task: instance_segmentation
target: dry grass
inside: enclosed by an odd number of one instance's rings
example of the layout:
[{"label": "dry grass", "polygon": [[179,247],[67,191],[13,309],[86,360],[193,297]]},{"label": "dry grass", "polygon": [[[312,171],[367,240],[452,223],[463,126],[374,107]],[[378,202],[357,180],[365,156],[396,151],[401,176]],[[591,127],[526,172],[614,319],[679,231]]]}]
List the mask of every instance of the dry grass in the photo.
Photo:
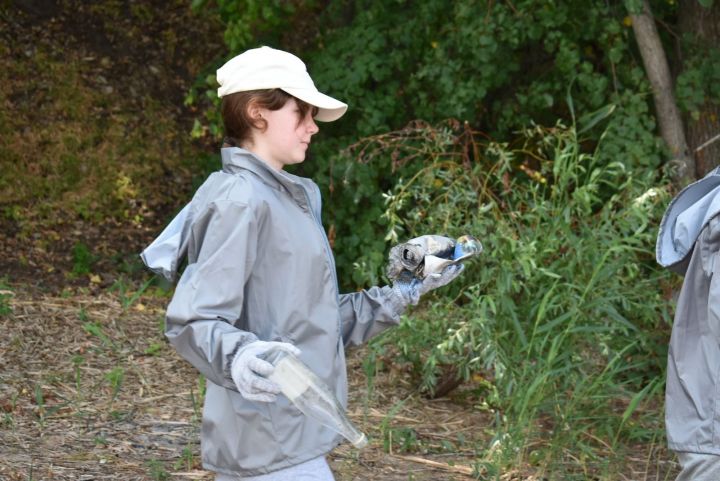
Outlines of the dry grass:
[{"label": "dry grass", "polygon": [[[102,293],[95,296],[77,294],[65,298],[19,289],[10,295],[12,314],[0,316],[0,406],[0,479],[7,480],[212,479],[212,474],[202,470],[199,457],[199,377],[194,369],[178,357],[162,337],[161,325],[166,299],[159,297],[142,297],[139,302],[126,309],[118,296]],[[351,418],[371,436],[370,446],[361,452],[343,444],[331,454],[330,461],[338,481],[361,479],[404,480],[469,480],[474,457],[473,442],[488,424],[487,415],[447,399],[429,401],[412,393],[414,389],[401,371],[391,370],[377,374],[374,392],[365,410],[366,381],[361,368],[363,352],[355,349],[348,354],[351,383]],[[413,443],[404,451],[398,452],[401,443],[393,439],[391,450],[383,450],[383,433],[405,433],[414,432]],[[459,444],[458,435],[467,440]]]},{"label": "dry grass", "polygon": [[167,346],[160,343],[159,321],[161,314],[159,306],[125,311],[117,299],[107,295],[95,297],[78,296],[66,299],[35,294],[27,296],[18,293],[12,301],[14,314],[1,318],[0,326],[8,335],[3,337],[1,355],[3,428],[0,434],[0,442],[7,450],[0,464],[0,476],[10,480],[49,479],[151,479],[151,468],[179,459],[185,446],[195,451],[197,447],[197,425],[191,391],[197,397],[197,374],[176,358]]},{"label": "dry grass", "polygon": [[[9,481],[50,480],[151,480],[174,479],[213,480],[212,474],[202,469],[199,454],[199,420],[201,405],[199,376],[191,366],[179,358],[162,336],[161,325],[167,299],[157,295],[142,297],[129,308],[125,297],[104,293],[93,295],[78,293],[65,297],[20,288],[3,292],[14,312],[0,316],[0,421],[0,479]],[[328,456],[337,480],[443,481],[472,479],[473,464],[482,453],[475,451],[492,437],[492,414],[475,408],[477,400],[467,387],[454,391],[451,398],[429,400],[419,395],[407,371],[385,358],[386,369],[377,373],[370,396],[362,364],[366,351],[356,348],[347,355],[351,397],[350,417],[370,436],[370,446],[359,452],[344,443]],[[663,446],[640,445],[629,450],[620,480],[672,480],[677,467]],[[558,479],[551,474],[535,474],[533,466],[519,466],[500,475],[501,480],[527,480]],[[582,453],[568,453],[568,461],[583,464]],[[585,479],[603,479],[589,473]]]}]

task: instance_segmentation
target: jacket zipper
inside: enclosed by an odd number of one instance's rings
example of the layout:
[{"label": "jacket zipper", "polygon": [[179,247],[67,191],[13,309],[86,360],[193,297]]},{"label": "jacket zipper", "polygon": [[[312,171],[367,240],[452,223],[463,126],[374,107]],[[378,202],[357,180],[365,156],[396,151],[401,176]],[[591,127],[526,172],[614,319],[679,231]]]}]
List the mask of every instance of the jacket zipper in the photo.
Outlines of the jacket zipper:
[{"label": "jacket zipper", "polygon": [[321,223],[317,218],[313,209],[307,190],[303,187],[301,187],[305,196],[309,212],[317,228],[326,248],[326,259],[333,278],[337,304],[338,308],[338,336],[340,341],[344,346],[344,342],[342,338],[342,317],[340,311],[340,306],[339,289],[336,271],[334,267],[333,259],[331,254],[332,250]]}]

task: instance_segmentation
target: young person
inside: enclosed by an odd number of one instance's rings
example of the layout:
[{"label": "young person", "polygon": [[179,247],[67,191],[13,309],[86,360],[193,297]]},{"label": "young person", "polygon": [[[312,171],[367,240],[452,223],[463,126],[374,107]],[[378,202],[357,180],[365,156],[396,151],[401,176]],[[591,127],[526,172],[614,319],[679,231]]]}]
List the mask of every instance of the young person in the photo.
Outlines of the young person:
[{"label": "young person", "polygon": [[318,91],[301,60],[290,53],[266,47],[249,50],[225,63],[217,72],[226,140],[221,152],[222,170],[211,174],[182,212],[142,255],[147,265],[172,279],[182,257],[187,256],[187,263],[166,313],[166,336],[179,354],[199,370],[207,379],[202,429],[202,457],[204,467],[217,473],[217,480],[334,480],[324,456],[340,442],[340,436],[299,412],[284,396],[278,396],[279,387],[265,378],[274,368],[262,358],[273,348],[295,353],[331,388],[344,406],[348,400],[344,346],[359,344],[396,323],[408,305],[417,303],[421,295],[458,277],[463,266],[450,266],[439,275],[420,282],[394,284],[349,294],[339,294],[333,255],[320,219],[321,201],[318,186],[310,180],[285,172],[283,167],[303,162],[313,137],[319,131],[316,121],[335,121],[345,113],[347,105]]},{"label": "young person", "polygon": [[669,204],[660,224],[656,247],[656,259],[660,265],[684,276],[682,287],[677,301],[668,354],[665,401],[665,419],[668,447],[676,453],[681,469],[675,481],[715,481],[720,479],[720,380],[718,367],[720,360],[720,277],[715,274],[715,269],[720,267],[720,168],[716,168],[703,178],[684,188]]}]

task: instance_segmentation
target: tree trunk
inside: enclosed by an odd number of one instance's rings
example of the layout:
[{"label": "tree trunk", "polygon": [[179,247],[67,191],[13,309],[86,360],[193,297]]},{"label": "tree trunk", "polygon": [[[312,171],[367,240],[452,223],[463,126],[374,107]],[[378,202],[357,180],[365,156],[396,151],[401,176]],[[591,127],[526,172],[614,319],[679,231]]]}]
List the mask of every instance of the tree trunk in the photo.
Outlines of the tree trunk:
[{"label": "tree trunk", "polygon": [[[700,178],[720,163],[720,106],[706,101],[699,109],[699,119],[695,119],[688,113],[683,114],[689,151],[694,157],[696,168],[695,175]],[[716,48],[720,47],[720,6],[717,1],[711,8],[704,8],[697,0],[680,0],[678,8],[678,25],[681,33],[692,33],[696,40],[701,51],[711,47]]]},{"label": "tree trunk", "polygon": [[642,10],[636,13],[630,12],[634,33],[648,78],[651,84],[661,135],[669,147],[672,157],[672,174],[674,182],[679,186],[685,185],[695,179],[695,167],[693,158],[689,154],[681,116],[674,97],[672,80],[666,56],[647,0],[642,0]]}]

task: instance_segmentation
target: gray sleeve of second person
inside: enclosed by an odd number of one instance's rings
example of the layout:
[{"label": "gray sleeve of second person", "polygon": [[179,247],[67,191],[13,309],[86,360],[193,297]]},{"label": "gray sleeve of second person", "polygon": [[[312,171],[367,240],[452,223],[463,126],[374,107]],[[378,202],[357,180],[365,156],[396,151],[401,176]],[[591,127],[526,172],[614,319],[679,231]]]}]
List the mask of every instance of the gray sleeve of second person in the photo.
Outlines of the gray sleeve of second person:
[{"label": "gray sleeve of second person", "polygon": [[234,324],[239,319],[243,303],[244,286],[252,269],[257,248],[258,227],[253,210],[246,205],[232,201],[222,200],[210,204],[193,225],[191,233],[191,242],[195,247],[196,261],[188,264],[179,281],[167,310],[166,323],[166,336],[182,358],[187,360],[212,382],[230,389],[236,389],[229,372],[229,365],[232,357],[239,347],[258,339],[253,333],[239,329]]},{"label": "gray sleeve of second person", "polygon": [[357,292],[340,295],[340,312],[342,321],[343,341],[346,346],[361,344],[388,328],[396,325],[400,322],[400,317],[405,308],[394,296],[390,287],[375,287]]}]

